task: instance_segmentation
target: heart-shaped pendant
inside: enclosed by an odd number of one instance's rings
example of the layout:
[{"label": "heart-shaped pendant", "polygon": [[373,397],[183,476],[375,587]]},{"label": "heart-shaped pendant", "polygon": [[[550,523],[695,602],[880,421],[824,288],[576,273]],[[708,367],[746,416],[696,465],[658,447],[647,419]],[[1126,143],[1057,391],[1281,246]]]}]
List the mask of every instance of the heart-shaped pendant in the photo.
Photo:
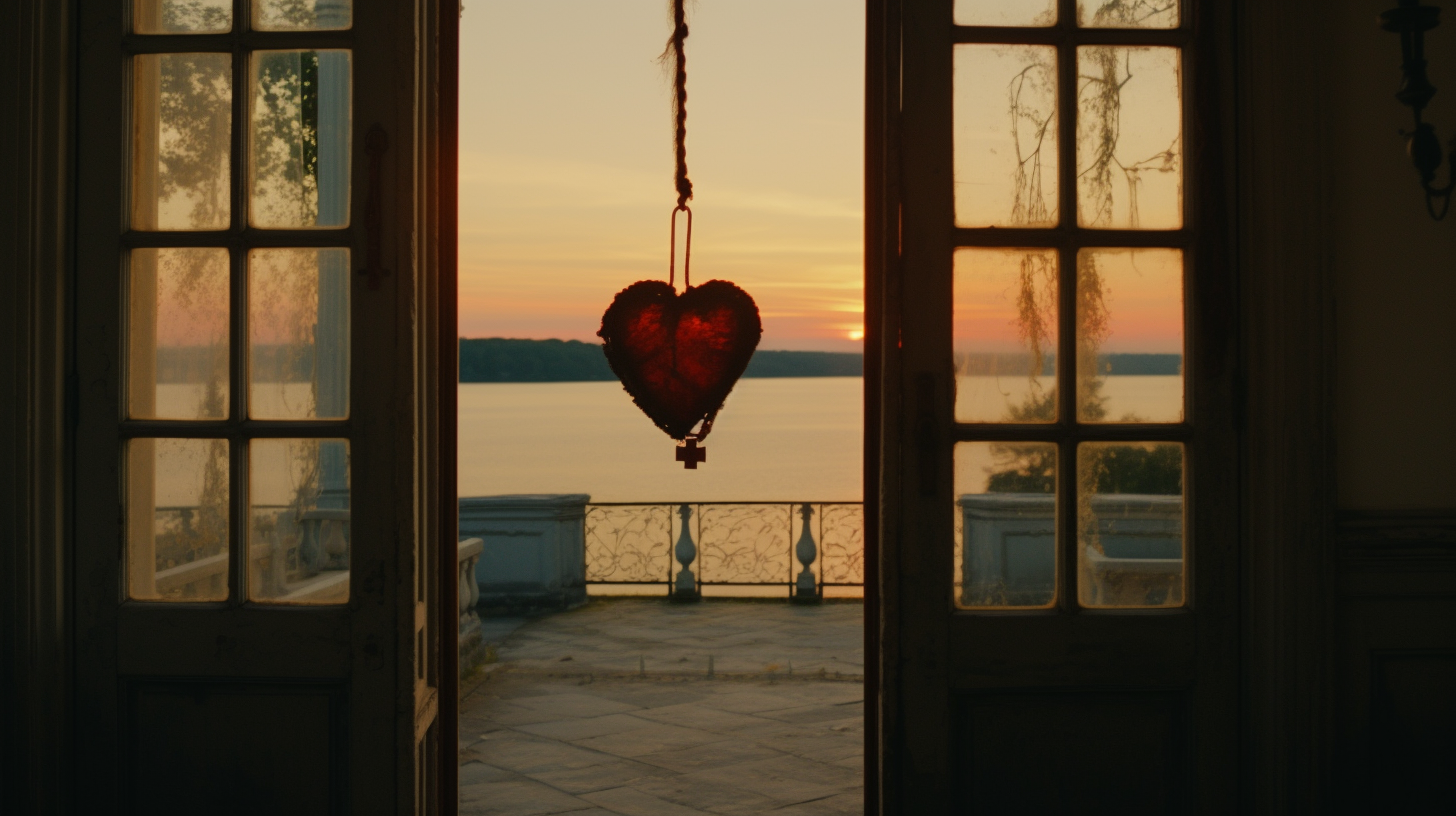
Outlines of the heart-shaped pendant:
[{"label": "heart-shaped pendant", "polygon": [[606,359],[634,401],[655,424],[674,439],[683,440],[701,420],[711,422],[747,366],[763,332],[757,306],[749,294],[728,281],[712,280],[678,294],[670,284],[660,281],[640,281],[619,292],[603,316],[599,335],[603,340]]}]

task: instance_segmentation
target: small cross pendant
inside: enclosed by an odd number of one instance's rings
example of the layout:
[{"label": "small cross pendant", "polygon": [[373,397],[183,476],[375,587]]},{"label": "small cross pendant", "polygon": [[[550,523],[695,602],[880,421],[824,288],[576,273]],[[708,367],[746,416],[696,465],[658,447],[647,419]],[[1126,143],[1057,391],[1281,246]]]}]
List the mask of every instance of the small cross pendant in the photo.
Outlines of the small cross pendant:
[{"label": "small cross pendant", "polygon": [[706,461],[706,449],[697,447],[698,440],[693,437],[688,437],[684,445],[676,447],[676,460],[684,463],[685,469],[697,469],[698,463]]}]

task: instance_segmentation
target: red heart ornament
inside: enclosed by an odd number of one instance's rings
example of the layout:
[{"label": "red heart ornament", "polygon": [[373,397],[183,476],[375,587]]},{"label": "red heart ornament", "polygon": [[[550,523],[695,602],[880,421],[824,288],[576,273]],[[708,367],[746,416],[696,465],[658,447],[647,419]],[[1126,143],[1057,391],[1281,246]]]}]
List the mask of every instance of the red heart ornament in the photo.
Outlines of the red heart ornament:
[{"label": "red heart ornament", "polygon": [[712,421],[746,367],[763,333],[759,313],[751,295],[728,281],[712,280],[678,294],[672,286],[661,281],[640,281],[619,292],[603,316],[599,335],[603,340],[606,359],[634,401],[655,424],[674,439],[683,440],[700,420]]}]

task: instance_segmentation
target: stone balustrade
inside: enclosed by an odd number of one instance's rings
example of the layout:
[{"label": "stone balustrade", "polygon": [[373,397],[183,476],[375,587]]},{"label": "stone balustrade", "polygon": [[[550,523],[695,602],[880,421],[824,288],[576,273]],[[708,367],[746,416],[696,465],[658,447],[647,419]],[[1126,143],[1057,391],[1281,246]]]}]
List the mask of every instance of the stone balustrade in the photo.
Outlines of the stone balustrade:
[{"label": "stone balustrade", "polygon": [[470,673],[485,661],[487,649],[482,637],[482,626],[477,610],[480,600],[479,586],[475,576],[477,566],[483,551],[483,541],[479,537],[459,540],[457,552],[457,564],[459,627],[458,637],[459,657],[459,670],[462,677]]},{"label": "stone balustrade", "polygon": [[590,496],[582,494],[514,495],[460,498],[460,536],[478,538],[484,543],[475,572],[480,604],[484,609],[506,611],[570,608],[586,602],[586,554],[584,542],[585,516]]},{"label": "stone balustrade", "polygon": [[[488,651],[482,637],[482,626],[478,611],[481,597],[476,571],[484,550],[484,542],[480,537],[460,539],[457,549],[457,567],[459,630],[458,641],[460,671],[463,676],[478,668],[486,659]],[[197,597],[215,597],[226,588],[229,565],[229,553],[218,553],[157,572],[156,590],[166,597],[181,600]],[[328,600],[342,595],[350,577],[347,569],[322,572],[295,585],[292,592],[280,597],[289,602]],[[276,554],[260,547],[251,557],[254,575],[263,575],[268,566],[265,561]]]},{"label": "stone balustrade", "polygon": [[594,503],[585,505],[585,544],[587,584],[627,586],[648,591],[657,584],[675,601],[698,600],[708,588],[722,587],[715,592],[734,592],[726,588],[778,586],[795,602],[817,602],[824,597],[826,587],[861,587],[863,583],[863,506],[857,502],[757,502],[739,503],[707,502],[666,504],[624,503]]},{"label": "stone balustrade", "polygon": [[[676,600],[698,600],[706,587],[782,586],[793,602],[818,602],[827,588],[863,586],[863,506],[859,503],[590,503],[588,495],[562,495],[479,497],[462,499],[458,564],[460,670],[468,674],[486,659],[480,614],[547,608],[566,608],[585,602],[587,584],[653,587]],[[998,605],[1033,605],[1053,591],[1055,582],[1055,500],[1049,495],[988,494],[958,498],[962,603],[994,596]],[[1117,520],[1104,531],[1100,550],[1089,550],[1083,567],[1092,603],[1164,603],[1180,601],[1183,570],[1181,496],[1099,496],[1094,507],[1099,517]],[[226,584],[229,556],[223,552],[157,572],[157,592],[176,599],[207,596]],[[290,586],[286,601],[325,600],[347,587],[348,570],[327,571]],[[277,572],[278,554],[261,547],[248,559],[255,581]]]}]

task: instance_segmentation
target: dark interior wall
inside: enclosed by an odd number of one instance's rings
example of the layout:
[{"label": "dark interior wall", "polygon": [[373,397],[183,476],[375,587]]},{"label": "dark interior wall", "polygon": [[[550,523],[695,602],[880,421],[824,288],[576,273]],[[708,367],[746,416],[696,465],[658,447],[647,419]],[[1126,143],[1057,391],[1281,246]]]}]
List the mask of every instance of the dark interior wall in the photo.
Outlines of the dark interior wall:
[{"label": "dark interior wall", "polygon": [[[1439,222],[1429,219],[1399,129],[1411,127],[1410,113],[1392,97],[1400,82],[1398,37],[1380,30],[1376,16],[1396,0],[1334,0],[1329,4],[1327,71],[1328,248],[1335,295],[1335,437],[1339,516],[1336,522],[1333,662],[1335,752],[1330,780],[1335,802],[1348,813],[1456,813],[1456,785],[1448,770],[1456,764],[1456,457],[1456,243],[1456,212]],[[1439,92],[1427,115],[1444,142],[1456,135],[1456,5],[1424,0],[1444,7],[1446,19],[1428,38],[1431,77]]]},{"label": "dark interior wall", "polygon": [[[1379,28],[1378,12],[1396,5],[1395,0],[1332,0],[1329,6],[1330,39],[1328,132],[1330,243],[1336,294],[1336,415],[1339,505],[1350,510],[1456,509],[1456,387],[1456,212],[1439,223],[1429,218],[1399,130],[1411,128],[1410,111],[1393,98],[1401,77],[1399,38]],[[1443,141],[1456,135],[1456,8],[1445,2],[1446,20],[1428,36],[1431,77],[1438,90],[1428,114]]]}]

